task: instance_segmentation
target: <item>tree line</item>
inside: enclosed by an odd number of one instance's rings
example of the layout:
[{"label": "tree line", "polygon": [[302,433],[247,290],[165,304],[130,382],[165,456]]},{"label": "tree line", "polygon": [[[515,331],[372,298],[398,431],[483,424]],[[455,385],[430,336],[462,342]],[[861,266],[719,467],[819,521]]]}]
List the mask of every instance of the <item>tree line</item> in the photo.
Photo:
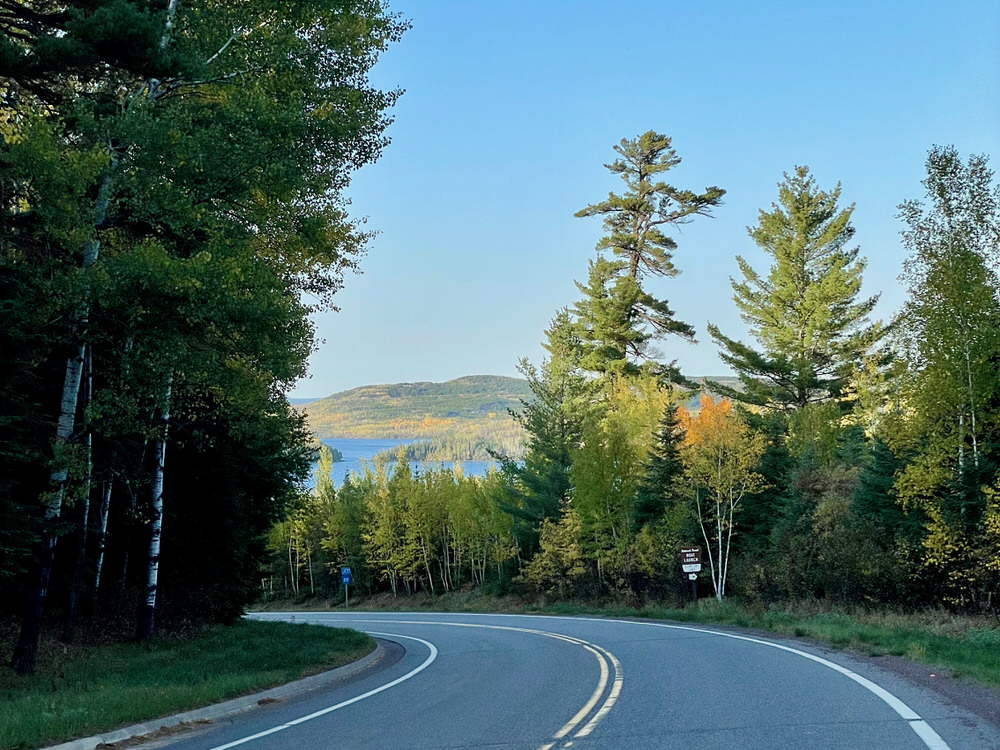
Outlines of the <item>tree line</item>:
[{"label": "tree line", "polygon": [[900,204],[906,301],[887,323],[871,318],[878,298],[860,294],[865,261],[854,242],[853,205],[842,206],[840,185],[823,190],[805,166],[784,175],[774,204],[761,210],[748,238],[769,260],[765,269],[737,255],[732,296],[750,335],[744,340],[710,323],[707,329],[741,386],[708,383],[698,408],[684,408],[695,385],[655,348],[666,341],[694,341],[694,327],[678,319],[650,282],[676,276],[674,228],[697,217],[708,217],[722,205],[723,189],[686,190],[667,183],[663,174],[681,162],[668,137],[651,131],[615,146],[617,158],[606,167],[624,181],[624,189],[576,214],[602,218],[604,231],[576,302],[556,312],[544,336],[547,355],[540,364],[519,363],[533,394],[513,416],[526,433],[524,458],[499,457],[500,469],[479,480],[437,469],[415,474],[402,454],[394,464],[384,458],[335,489],[320,469],[316,492],[300,499],[296,512],[273,533],[270,587],[300,592],[306,576],[330,594],[340,565],[350,565],[363,591],[439,591],[463,584],[551,597],[683,598],[687,588],[677,559],[680,546],[703,547],[702,582],[719,600],[730,593],[767,602],[811,596],[846,603],[944,606],[964,611],[996,611],[1000,566],[1000,378],[999,194],[985,156],[962,157],[952,147],[934,147],[926,157],[925,197]]},{"label": "tree line", "polygon": [[328,306],[370,236],[348,215],[342,195],[353,170],[376,159],[386,142],[387,112],[400,92],[376,90],[368,83],[368,70],[406,25],[375,1],[299,2],[189,0],[30,1],[0,6],[0,310],[0,612],[20,619],[20,635],[10,664],[20,673],[33,671],[44,612],[63,618],[63,639],[72,639],[81,615],[107,629],[152,637],[157,623],[232,620],[257,594],[268,534],[309,469],[309,435],[284,396],[304,371],[315,340],[309,313]]}]

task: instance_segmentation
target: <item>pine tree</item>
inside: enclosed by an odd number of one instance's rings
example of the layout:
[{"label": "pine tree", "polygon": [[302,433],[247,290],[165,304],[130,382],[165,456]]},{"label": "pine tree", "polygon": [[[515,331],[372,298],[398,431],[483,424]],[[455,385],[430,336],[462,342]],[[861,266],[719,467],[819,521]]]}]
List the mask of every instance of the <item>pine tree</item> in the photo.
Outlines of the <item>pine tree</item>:
[{"label": "pine tree", "polygon": [[[579,319],[586,355],[582,363],[586,369],[603,374],[635,374],[643,364],[656,358],[649,344],[672,334],[693,342],[695,333],[691,326],[675,318],[666,301],[653,296],[643,285],[648,277],[674,278],[678,272],[671,259],[677,243],[664,233],[664,227],[683,225],[697,215],[709,215],[713,207],[720,205],[724,191],[717,187],[708,187],[702,194],[676,188],[658,179],[658,175],[678,165],[681,160],[672,147],[670,138],[649,130],[634,140],[623,139],[614,149],[621,157],[605,167],[623,178],[627,188],[621,196],[610,192],[607,200],[589,206],[576,213],[578,217],[602,216],[606,234],[597,244],[598,253],[611,250],[613,260],[602,257],[591,263],[587,284],[577,284],[585,298],[573,309]],[[665,378],[677,373],[670,368],[660,368]]]},{"label": "pine tree", "polygon": [[647,275],[673,277],[678,274],[672,262],[672,254],[677,246],[674,240],[663,233],[663,227],[687,223],[695,215],[711,215],[711,209],[720,205],[725,191],[717,187],[709,187],[701,194],[676,188],[664,182],[655,180],[656,176],[680,164],[681,160],[672,147],[670,138],[652,131],[648,131],[633,140],[623,139],[614,149],[621,157],[605,167],[622,178],[628,189],[621,195],[610,193],[607,200],[589,206],[576,213],[577,217],[602,216],[608,234],[596,245],[599,251],[607,249],[626,262],[627,276],[637,280]]},{"label": "pine tree", "polygon": [[736,304],[759,348],[726,337],[717,326],[709,325],[708,331],[722,349],[721,358],[737,371],[744,387],[741,391],[713,384],[714,389],[736,400],[777,409],[796,409],[837,397],[854,368],[882,334],[881,324],[870,324],[867,317],[877,302],[878,296],[858,301],[865,261],[858,258],[858,249],[846,247],[855,233],[850,221],[853,206],[839,209],[840,186],[829,192],[819,189],[805,167],[797,167],[779,186],[779,202],[769,211],[761,210],[758,226],[749,230],[750,238],[773,259],[767,276],[760,274],[744,258],[736,256],[743,280],[731,279]]}]

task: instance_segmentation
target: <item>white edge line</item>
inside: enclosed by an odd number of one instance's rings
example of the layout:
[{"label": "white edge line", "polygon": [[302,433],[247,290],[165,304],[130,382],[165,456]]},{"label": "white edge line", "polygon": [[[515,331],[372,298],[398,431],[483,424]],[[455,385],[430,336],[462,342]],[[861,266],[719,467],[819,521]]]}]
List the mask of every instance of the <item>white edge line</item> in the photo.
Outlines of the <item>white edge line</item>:
[{"label": "white edge line", "polygon": [[358,696],[286,723],[255,734],[215,747],[210,750],[226,750],[281,731],[317,718],[360,701],[391,688],[409,679],[425,669],[437,658],[438,650],[432,643],[423,639],[404,635],[373,632],[369,634],[395,638],[403,638],[416,641],[428,647],[430,653],[423,663],[411,671],[392,681]]},{"label": "white edge line", "polygon": [[847,668],[823,658],[798,649],[765,640],[718,631],[688,626],[610,618],[591,618],[583,617],[563,618],[546,615],[527,615],[533,617],[540,617],[548,619],[573,619],[594,622],[620,622],[643,626],[694,632],[749,642],[785,651],[813,661],[842,674],[868,690],[884,702],[905,721],[930,750],[952,750],[944,740],[928,723],[903,701],[879,685]]},{"label": "white edge line", "polygon": [[[501,630],[538,635],[564,641],[582,647],[593,654],[600,664],[600,675],[597,688],[588,701],[553,737],[557,742],[572,733],[594,708],[607,688],[610,672],[608,660],[613,664],[615,673],[610,692],[601,707],[588,723],[573,736],[576,738],[588,736],[610,712],[617,701],[623,685],[623,672],[621,663],[611,652],[597,645],[573,636],[534,629],[478,623],[444,622],[417,620],[388,620],[377,618],[352,617],[348,620],[357,623],[385,623],[390,622],[394,624],[459,627],[479,629]],[[538,750],[550,750],[557,743],[552,741]],[[340,616],[344,613],[328,613]],[[313,622],[323,622],[318,619]]]},{"label": "white edge line", "polygon": [[[833,662],[801,650],[764,640],[718,631],[688,626],[614,618],[570,617],[532,614],[520,615],[499,613],[487,615],[493,617],[508,617],[587,621],[592,622],[617,622],[650,627],[688,631],[754,643],[785,651],[813,661],[842,674],[877,696],[904,720],[930,750],[952,750],[944,740],[935,730],[903,701],[882,687],[862,676]],[[448,616],[479,613],[439,613]],[[431,614],[433,613],[407,613],[401,612],[393,615]],[[367,612],[363,614],[369,615],[378,613]],[[387,618],[384,622],[393,622]],[[343,613],[332,613],[338,615]]]}]

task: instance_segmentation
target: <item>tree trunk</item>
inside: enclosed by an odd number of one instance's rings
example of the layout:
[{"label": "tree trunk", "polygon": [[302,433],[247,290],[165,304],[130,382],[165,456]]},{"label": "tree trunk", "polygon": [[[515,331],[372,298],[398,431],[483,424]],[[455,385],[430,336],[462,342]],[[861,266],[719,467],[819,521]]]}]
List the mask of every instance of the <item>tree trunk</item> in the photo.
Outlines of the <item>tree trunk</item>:
[{"label": "tree trunk", "polygon": [[433,576],[433,572],[429,562],[427,546],[422,537],[420,540],[420,545],[421,549],[428,581],[432,596],[435,592]]},{"label": "tree trunk", "polygon": [[718,557],[717,570],[718,580],[716,584],[716,597],[718,602],[722,603],[724,595],[723,587],[724,583],[723,572],[722,512],[721,504],[717,502],[716,512],[717,530],[717,551]]},{"label": "tree trunk", "polygon": [[97,549],[92,594],[92,600],[96,601],[100,591],[100,586],[106,546],[106,538],[110,504],[114,481],[112,474],[103,482],[102,491],[102,500],[99,512],[97,527]]},{"label": "tree trunk", "polygon": [[315,597],[315,590],[313,573],[311,557],[311,552],[307,547],[306,552],[306,557],[310,588],[310,594]]},{"label": "tree trunk", "polygon": [[[49,584],[56,541],[55,533],[47,533],[41,541],[32,583],[27,595],[27,605],[11,664],[15,672],[20,675],[33,674],[35,666],[43,612]],[[45,506],[44,518],[51,528],[61,515],[65,487],[68,476],[68,466],[64,457],[59,455],[59,450],[66,448],[73,433],[78,396],[83,368],[84,346],[80,344],[75,355],[67,361],[56,437],[57,467],[50,476],[50,494]]]},{"label": "tree trunk", "polygon": [[140,618],[139,637],[140,641],[148,641],[153,637],[155,629],[155,605],[156,607],[163,509],[163,491],[165,456],[170,410],[172,383],[172,374],[167,379],[157,438],[154,444],[154,462],[150,496],[151,500],[151,531],[147,563],[147,571],[144,604]]},{"label": "tree trunk", "polygon": [[718,586],[713,551],[713,547],[709,539],[704,516],[702,510],[702,506],[700,490],[696,486],[695,491],[695,500],[699,526],[701,530],[705,544],[706,553],[710,568],[710,575],[716,595],[718,597]]},{"label": "tree trunk", "polygon": [[[58,519],[61,513],[65,488],[68,477],[68,465],[64,456],[60,455],[60,449],[65,447],[73,435],[85,354],[85,344],[80,342],[72,356],[67,360],[55,443],[57,468],[51,473],[49,496],[45,503],[45,520],[51,523]],[[17,674],[29,674],[34,671],[38,642],[56,542],[55,534],[48,534],[41,542],[35,574],[28,596],[28,602],[19,637],[12,660],[12,666]],[[113,154],[110,166],[102,178],[95,208],[94,229],[102,225],[106,217],[110,195],[111,179],[119,161]],[[84,244],[82,269],[88,268],[96,262],[99,254],[100,241],[94,236]],[[75,327],[77,333],[84,339],[90,310],[89,300],[85,297],[76,316]]]},{"label": "tree trunk", "polygon": [[[77,540],[77,553],[64,623],[62,638],[63,642],[70,643],[74,637],[80,599],[84,591],[88,536],[93,465],[92,458],[92,434],[88,424],[84,437],[86,474],[82,484],[81,491]],[[92,348],[86,343],[82,390],[82,409],[86,412],[92,396]]]}]

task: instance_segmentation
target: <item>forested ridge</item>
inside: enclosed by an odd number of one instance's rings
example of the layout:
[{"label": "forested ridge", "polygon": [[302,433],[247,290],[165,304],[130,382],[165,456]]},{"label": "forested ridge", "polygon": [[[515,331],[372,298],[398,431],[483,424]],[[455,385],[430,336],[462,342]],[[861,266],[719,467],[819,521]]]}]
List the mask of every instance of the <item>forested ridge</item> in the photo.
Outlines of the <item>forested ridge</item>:
[{"label": "forested ridge", "polygon": [[[514,414],[533,400],[534,396],[527,380],[497,376],[466,376],[442,383],[403,383],[359,387],[304,404],[300,407],[306,415],[309,428],[319,439],[361,438],[414,440],[403,448],[407,460],[415,462],[438,461],[491,461],[498,454],[517,459],[523,458],[525,433]],[[692,377],[694,383],[712,382],[731,388],[740,388],[740,381],[734,377]],[[693,392],[685,404],[690,410],[698,411],[699,395]]]},{"label": "forested ridge", "polygon": [[339,438],[420,439],[422,444],[420,460],[488,460],[490,451],[499,451],[517,456],[521,454],[523,433],[510,414],[533,396],[526,380],[501,376],[466,376],[442,383],[421,382],[363,386],[331,395],[302,406],[310,430],[321,439]]},{"label": "forested ridge", "polygon": [[405,450],[380,458],[336,488],[330,480],[328,455],[321,458],[314,491],[301,496],[287,518],[272,529],[267,596],[335,594],[340,566],[351,566],[355,592],[434,593],[470,587],[555,600],[570,598],[681,602],[690,594],[678,555],[680,547],[699,546],[703,551],[702,592],[763,603],[809,599],[852,605],[945,608],[964,612],[996,612],[1000,581],[1000,378],[999,192],[985,156],[963,157],[952,147],[933,147],[926,158],[923,196],[899,204],[907,302],[886,322],[872,318],[877,298],[860,294],[865,263],[839,185],[823,188],[802,165],[783,175],[774,204],[762,210],[747,239],[769,258],[765,268],[736,256],[731,283],[734,301],[750,334],[745,340],[710,323],[707,331],[738,378],[692,381],[658,350],[694,339],[694,327],[676,318],[667,301],[651,293],[651,279],[675,277],[685,255],[670,233],[687,220],[705,221],[722,208],[723,189],[685,190],[666,183],[664,173],[681,162],[668,137],[651,131],[615,145],[616,159],[606,166],[625,187],[576,215],[601,218],[604,230],[576,301],[555,312],[545,336],[546,359],[518,364],[532,393],[514,413],[525,437],[523,457],[497,455],[500,467],[481,479],[439,468],[414,471]]},{"label": "forested ridge", "polygon": [[385,46],[399,38],[406,25],[375,2],[224,2],[196,0],[85,2],[0,2],[0,359],[0,614],[18,618],[20,634],[10,663],[19,674],[33,671],[43,618],[62,621],[62,639],[72,640],[80,623],[116,635],[153,637],[158,627],[234,619],[258,594],[268,531],[296,495],[310,463],[310,435],[285,398],[315,344],[310,314],[328,307],[370,237],[348,213],[343,193],[354,170],[380,156],[396,92],[369,86],[368,72]]}]

